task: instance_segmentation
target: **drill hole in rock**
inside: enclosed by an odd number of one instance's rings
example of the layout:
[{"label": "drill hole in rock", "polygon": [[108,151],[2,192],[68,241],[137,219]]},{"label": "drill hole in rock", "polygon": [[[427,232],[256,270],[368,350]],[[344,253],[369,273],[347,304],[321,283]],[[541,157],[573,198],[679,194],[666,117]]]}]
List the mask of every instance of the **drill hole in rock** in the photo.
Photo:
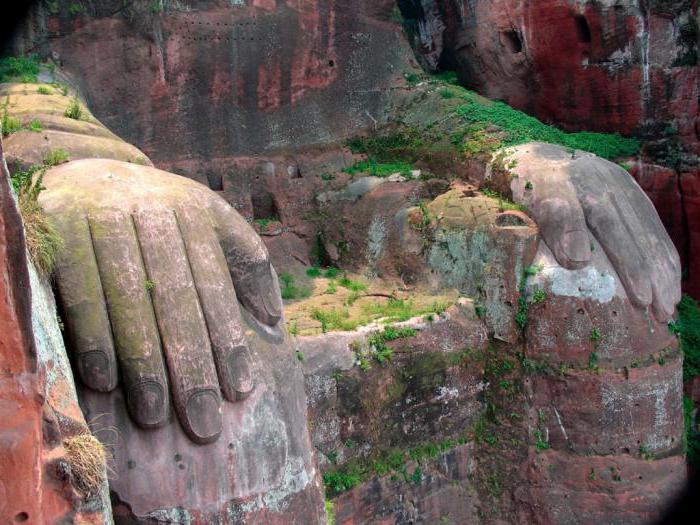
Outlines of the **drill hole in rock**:
[{"label": "drill hole in rock", "polygon": [[523,45],[521,37],[519,33],[515,30],[509,30],[501,33],[501,41],[504,46],[513,54],[517,54],[523,52]]},{"label": "drill hole in rock", "polygon": [[585,16],[581,15],[575,15],[575,21],[576,29],[579,41],[583,43],[591,43],[591,32],[590,27]]},{"label": "drill hole in rock", "polygon": [[223,191],[223,179],[222,175],[210,172],[207,172],[206,177],[207,175],[207,183],[210,189],[214,191]]},{"label": "drill hole in rock", "polygon": [[14,518],[14,522],[21,523],[26,522],[30,519],[28,513],[24,512],[19,512],[21,513],[16,514]]}]

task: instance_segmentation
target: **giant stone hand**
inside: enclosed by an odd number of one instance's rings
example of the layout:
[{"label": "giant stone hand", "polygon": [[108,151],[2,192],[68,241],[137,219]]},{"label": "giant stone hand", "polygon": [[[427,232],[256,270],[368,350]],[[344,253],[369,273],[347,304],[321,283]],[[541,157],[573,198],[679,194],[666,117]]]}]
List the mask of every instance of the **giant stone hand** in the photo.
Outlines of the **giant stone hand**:
[{"label": "giant stone hand", "polygon": [[559,264],[568,269],[579,269],[588,265],[592,259],[590,233],[596,238],[614,267],[632,303],[643,308],[651,305],[658,320],[665,321],[671,317],[681,297],[681,268],[678,254],[651,202],[624,168],[591,154],[545,143],[528,143],[508,150],[508,161],[515,161],[513,170],[518,176],[512,179],[511,188],[514,200],[526,206],[538,225],[544,240]]},{"label": "giant stone hand", "polygon": [[142,428],[154,428],[166,424],[171,400],[185,433],[197,444],[214,441],[222,431],[221,394],[231,403],[244,398],[254,389],[250,353],[241,324],[240,302],[262,326],[275,327],[283,315],[277,278],[262,242],[242,217],[215,193],[194,181],[149,167],[110,160],[79,160],[49,170],[43,180],[47,189],[41,195],[42,204],[64,238],[65,246],[57,264],[56,283],[70,343],[81,382],[95,391],[110,392],[121,380],[130,417]]}]

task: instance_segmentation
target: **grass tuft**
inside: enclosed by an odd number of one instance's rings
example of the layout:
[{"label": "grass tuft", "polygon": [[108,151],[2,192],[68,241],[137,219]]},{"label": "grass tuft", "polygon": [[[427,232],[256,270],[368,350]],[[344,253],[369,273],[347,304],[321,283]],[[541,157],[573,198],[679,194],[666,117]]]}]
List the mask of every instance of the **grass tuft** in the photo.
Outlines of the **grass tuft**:
[{"label": "grass tuft", "polygon": [[48,166],[56,166],[69,161],[70,160],[70,156],[69,152],[63,149],[56,149],[50,150],[48,154],[44,158],[44,164]]},{"label": "grass tuft", "polygon": [[51,274],[54,268],[59,250],[63,247],[63,241],[55,227],[49,219],[38,200],[38,196],[43,189],[42,182],[45,171],[45,167],[33,166],[28,170],[15,173],[12,177],[12,183],[18,197],[20,211],[24,224],[27,248],[31,258],[37,269],[42,275],[47,276]]},{"label": "grass tuft", "polygon": [[67,459],[70,468],[71,484],[85,494],[90,495],[97,494],[106,482],[107,462],[109,456],[107,450],[101,442],[90,433],[79,434],[68,439],[63,442]]}]

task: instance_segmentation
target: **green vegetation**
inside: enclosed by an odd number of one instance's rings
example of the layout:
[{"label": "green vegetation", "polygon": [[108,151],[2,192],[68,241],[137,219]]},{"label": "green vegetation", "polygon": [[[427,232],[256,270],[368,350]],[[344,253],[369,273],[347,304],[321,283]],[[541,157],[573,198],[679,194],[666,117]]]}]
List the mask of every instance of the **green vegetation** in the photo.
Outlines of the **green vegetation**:
[{"label": "green vegetation", "polygon": [[[697,301],[688,295],[684,295],[678,307],[679,319],[675,325],[680,336],[681,347],[683,354],[683,377],[685,382],[691,381],[700,374],[700,308]],[[684,399],[684,408],[686,436],[685,440],[688,461],[690,465],[700,466],[700,429],[693,425],[693,413],[697,413],[698,408],[687,395]],[[697,414],[694,420],[698,420]]]},{"label": "green vegetation", "polygon": [[145,287],[146,291],[151,292],[154,290],[155,290],[156,284],[153,280],[149,279],[147,279],[145,283]]},{"label": "green vegetation", "polygon": [[345,275],[340,279],[338,280],[338,284],[343,287],[353,292],[364,292],[368,290],[368,285],[355,280],[350,279]]},{"label": "green vegetation", "polygon": [[[324,474],[323,478],[327,497],[334,497],[341,493],[351,489],[363,482],[375,476],[383,476],[390,473],[406,482],[418,483],[422,482],[423,472],[420,464],[438,458],[441,454],[467,442],[467,436],[439,442],[429,442],[415,448],[407,450],[394,449],[375,451],[367,458],[357,458],[349,461],[343,465]],[[407,470],[407,463],[412,460],[420,463],[410,476]]]},{"label": "green vegetation", "polygon": [[43,126],[42,122],[36,119],[30,122],[29,126],[29,130],[33,132],[42,132],[43,130]]},{"label": "green vegetation", "polygon": [[393,354],[393,349],[385,344],[395,340],[416,336],[418,332],[414,329],[409,327],[396,327],[391,325],[386,327],[380,332],[375,332],[369,336],[368,341],[372,355],[380,364],[384,364],[386,361],[390,361]]},{"label": "green vegetation", "polygon": [[640,457],[645,460],[650,461],[654,460],[655,456],[651,451],[649,447],[645,445],[640,445],[639,450]]},{"label": "green vegetation", "polygon": [[519,328],[523,331],[527,325],[529,313],[529,306],[530,304],[527,299],[526,293],[527,279],[529,276],[533,276],[540,272],[543,268],[541,265],[532,265],[524,270],[523,275],[521,279],[519,288],[518,307],[515,317],[515,321]]},{"label": "green vegetation", "polygon": [[255,219],[253,222],[263,231],[267,230],[270,225],[281,222],[279,218],[277,217],[271,217],[269,218]]},{"label": "green vegetation", "polygon": [[6,137],[22,129],[22,124],[20,120],[14,117],[9,116],[8,111],[6,106],[3,111],[2,118],[0,123],[2,128],[2,136]]},{"label": "green vegetation", "polygon": [[387,162],[378,162],[375,158],[371,157],[367,160],[358,162],[346,170],[346,172],[352,175],[359,173],[366,173],[372,176],[381,177],[386,177],[399,172],[401,175],[410,176],[411,172],[415,168],[413,164],[405,162],[395,162],[391,163]]},{"label": "green vegetation", "polygon": [[506,211],[511,210],[527,212],[527,208],[524,206],[513,202],[503,196],[499,192],[486,188],[481,188],[480,192],[481,191],[485,196],[499,200],[499,206],[502,211]]},{"label": "green vegetation", "polygon": [[70,155],[68,151],[58,148],[60,149],[56,149],[50,150],[48,154],[44,158],[44,163],[48,166],[56,166],[70,160]]},{"label": "green vegetation", "polygon": [[696,466],[700,466],[700,429],[693,426],[693,416],[695,411],[695,418],[697,418],[697,410],[692,399],[688,396],[684,396],[683,404],[684,410],[685,432],[685,441],[687,460],[690,465]]},{"label": "green vegetation", "polygon": [[599,371],[598,358],[597,351],[596,353],[595,351],[590,354],[588,362],[588,370],[596,373]]},{"label": "green vegetation", "polygon": [[77,16],[84,13],[86,8],[82,5],[78,3],[72,3],[69,7],[69,14],[72,16]]},{"label": "green vegetation", "polygon": [[335,520],[334,505],[332,501],[326,498],[325,503],[325,508],[327,520],[327,525],[335,525]]},{"label": "green vegetation", "polygon": [[538,451],[546,450],[550,448],[550,444],[546,440],[544,434],[540,429],[536,429],[533,433],[535,440],[535,446]]},{"label": "green vegetation", "polygon": [[679,317],[681,347],[684,355],[683,369],[684,381],[689,381],[700,374],[700,306],[697,301],[688,295],[684,295],[678,307]]},{"label": "green vegetation", "polygon": [[354,331],[357,327],[369,324],[371,321],[379,319],[385,324],[405,321],[414,317],[430,314],[441,314],[449,307],[447,303],[435,302],[426,307],[417,307],[412,301],[395,299],[391,299],[387,302],[375,302],[363,305],[361,315],[351,317],[348,307],[324,309],[316,308],[312,310],[311,317],[321,323],[321,328],[324,333],[330,331]]},{"label": "green vegetation", "polygon": [[597,346],[600,342],[602,338],[602,335],[600,329],[596,327],[594,327],[591,331],[589,338],[591,342],[592,342]]},{"label": "green vegetation", "polygon": [[43,95],[51,95],[52,93],[51,89],[48,88],[48,87],[41,85],[43,86],[39,86],[37,90],[38,94]]},{"label": "green vegetation", "polygon": [[298,361],[303,362],[305,358],[305,357],[302,351],[296,350],[295,352],[295,356]]},{"label": "green vegetation", "polygon": [[58,253],[63,246],[63,242],[54,225],[50,222],[38,200],[39,195],[45,188],[41,185],[46,168],[41,166],[33,166],[26,171],[20,171],[13,174],[11,178],[13,187],[18,196],[19,206],[24,225],[27,248],[31,258],[39,272],[46,276],[51,274],[55,265]]},{"label": "green vegetation", "polygon": [[308,277],[315,278],[319,277],[323,274],[322,273],[320,268],[314,266],[308,269],[307,269],[306,273]]},{"label": "green vegetation", "polygon": [[543,123],[537,119],[515,109],[500,101],[491,101],[465,89],[462,97],[466,103],[457,109],[458,114],[468,123],[478,127],[474,129],[486,130],[490,126],[496,126],[506,133],[507,137],[500,141],[502,146],[512,146],[531,141],[539,141],[562,145],[572,148],[591,152],[606,159],[635,155],[639,150],[641,144],[638,140],[610,134],[587,132],[567,133],[552,126]]},{"label": "green vegetation", "polygon": [[311,291],[309,288],[298,286],[295,278],[293,275],[286,273],[281,273],[279,277],[282,299],[289,300],[296,300],[306,298],[311,295]]},{"label": "green vegetation", "polygon": [[38,79],[37,77],[40,71],[40,64],[38,56],[34,55],[29,57],[6,57],[0,59],[0,83],[9,82],[35,83]]},{"label": "green vegetation", "polygon": [[82,109],[77,97],[74,97],[64,113],[64,116],[75,120],[79,120],[82,116]]},{"label": "green vegetation", "polygon": [[533,293],[532,300],[532,304],[538,304],[544,302],[547,298],[547,294],[544,290],[538,289]]}]

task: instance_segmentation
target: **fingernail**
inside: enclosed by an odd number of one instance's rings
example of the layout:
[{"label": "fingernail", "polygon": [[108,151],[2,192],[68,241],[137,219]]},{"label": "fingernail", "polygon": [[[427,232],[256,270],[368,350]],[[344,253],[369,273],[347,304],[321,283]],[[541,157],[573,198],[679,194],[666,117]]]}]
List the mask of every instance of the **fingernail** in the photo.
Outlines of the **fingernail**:
[{"label": "fingernail", "polygon": [[249,350],[246,346],[242,345],[234,349],[229,356],[227,365],[231,388],[235,391],[235,400],[243,400],[251,393],[254,388],[254,384],[252,378]]},{"label": "fingernail", "polygon": [[116,387],[116,375],[112,374],[112,370],[110,369],[109,360],[105,352],[101,350],[93,350],[82,354],[79,361],[82,381],[91,389],[102,392],[108,392],[112,390]]},{"label": "fingernail", "polygon": [[264,321],[270,326],[276,325],[282,317],[282,309],[281,294],[276,277],[271,267],[270,267],[263,280],[268,282],[263,282],[261,297],[268,319]]},{"label": "fingernail", "polygon": [[154,381],[149,381],[135,386],[129,392],[129,400],[132,416],[139,426],[146,428],[150,428],[159,426],[163,424],[167,417],[167,408],[165,404],[164,388],[160,384]]},{"label": "fingernail", "polygon": [[201,390],[192,393],[186,403],[185,410],[188,426],[194,440],[200,444],[207,443],[215,440],[221,432],[222,428],[221,410],[219,397],[212,390]]},{"label": "fingernail", "polygon": [[573,267],[580,267],[590,262],[591,257],[591,242],[587,232],[577,230],[568,232],[564,235],[560,241],[560,245],[564,254]]}]

